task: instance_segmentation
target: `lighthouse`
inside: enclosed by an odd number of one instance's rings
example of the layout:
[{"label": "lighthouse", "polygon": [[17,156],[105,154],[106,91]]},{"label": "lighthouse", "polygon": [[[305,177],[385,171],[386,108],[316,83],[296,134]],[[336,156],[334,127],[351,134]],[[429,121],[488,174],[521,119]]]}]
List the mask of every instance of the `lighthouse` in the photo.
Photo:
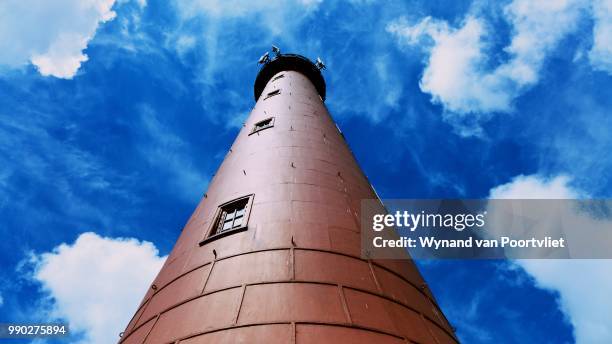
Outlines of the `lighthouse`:
[{"label": "lighthouse", "polygon": [[361,200],[378,198],[359,166],[342,133],[325,106],[326,86],[322,71],[325,67],[321,59],[314,62],[300,55],[282,53],[275,47],[272,54],[265,54],[259,61],[261,66],[254,84],[255,105],[165,262],[118,341],[125,344],[273,343],[425,343],[440,344],[458,342],[452,329],[413,262],[409,260],[371,260],[361,255]]}]

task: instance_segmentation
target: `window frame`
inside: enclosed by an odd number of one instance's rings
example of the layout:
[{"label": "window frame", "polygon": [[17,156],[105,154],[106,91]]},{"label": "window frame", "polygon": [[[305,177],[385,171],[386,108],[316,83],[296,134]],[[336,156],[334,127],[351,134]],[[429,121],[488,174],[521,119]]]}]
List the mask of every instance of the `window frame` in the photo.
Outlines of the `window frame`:
[{"label": "window frame", "polygon": [[[274,127],[275,117],[270,117],[259,121],[254,124],[252,129],[250,133],[249,132],[249,136],[264,130]],[[258,125],[266,121],[270,121],[269,124],[266,125],[261,127],[258,127]]]},{"label": "window frame", "polygon": [[281,94],[281,89],[278,89],[271,91],[267,93],[263,100],[265,100],[274,96]]},{"label": "window frame", "polygon": [[[239,197],[226,202],[218,206],[213,218],[213,220],[209,225],[206,231],[204,239],[200,241],[199,245],[201,246],[205,244],[220,238],[233,234],[248,230],[248,223],[253,202],[254,194]],[[244,213],[242,216],[242,222],[238,227],[232,228],[219,232],[218,229],[221,221],[226,222],[223,214],[228,212],[225,210],[230,207],[235,203],[246,201],[246,204],[244,208]],[[235,215],[237,211],[236,208],[233,213],[232,225],[236,219]]]}]

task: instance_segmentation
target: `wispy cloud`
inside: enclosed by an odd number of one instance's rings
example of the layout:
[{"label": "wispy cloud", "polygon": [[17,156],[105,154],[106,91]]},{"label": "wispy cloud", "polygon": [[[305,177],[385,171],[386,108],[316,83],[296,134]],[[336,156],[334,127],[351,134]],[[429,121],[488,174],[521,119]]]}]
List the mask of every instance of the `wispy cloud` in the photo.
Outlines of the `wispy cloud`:
[{"label": "wispy cloud", "polygon": [[[47,212],[46,216],[47,220],[67,216],[73,219],[85,217],[96,218],[103,223],[109,223],[108,215],[96,208],[91,199],[83,198],[84,194],[98,190],[103,190],[121,197],[132,197],[123,193],[121,184],[130,179],[130,176],[120,176],[110,171],[98,157],[67,140],[63,140],[49,133],[55,131],[70,139],[77,129],[68,123],[61,124],[51,114],[26,112],[15,115],[0,114],[0,163],[4,166],[0,183],[0,212],[8,208],[24,210],[36,206],[40,212]],[[39,190],[38,186],[47,184],[49,180],[53,181],[51,186],[52,192],[45,193],[50,190]],[[18,120],[23,116],[31,116],[28,121]],[[20,180],[27,180],[28,184],[22,185]],[[25,192],[24,197],[14,197]],[[49,202],[41,207],[43,201]]]},{"label": "wispy cloud", "polygon": [[[257,41],[264,42],[268,45],[273,43],[281,37],[284,42],[296,41],[295,37],[297,30],[302,24],[318,7],[320,1],[252,1],[240,0],[228,1],[206,0],[192,1],[178,0],[173,3],[178,16],[179,25],[168,33],[169,39],[166,43],[182,54],[192,49],[196,49],[204,58],[200,67],[199,79],[202,83],[208,85],[215,84],[215,77],[232,61],[237,64],[252,64],[256,62],[248,59],[250,54],[243,54],[254,46],[261,46]],[[244,40],[242,35],[237,36],[237,31],[247,25],[257,37],[250,42]]]},{"label": "wispy cloud", "polygon": [[188,201],[193,201],[202,196],[208,182],[208,178],[204,176],[203,172],[196,169],[193,165],[194,158],[189,156],[190,148],[180,137],[173,133],[169,127],[163,125],[156,113],[152,108],[143,104],[140,108],[140,119],[147,141],[142,143],[139,147],[144,159],[150,163],[153,168],[165,171],[169,176],[169,184],[173,186],[177,190],[179,195]]}]

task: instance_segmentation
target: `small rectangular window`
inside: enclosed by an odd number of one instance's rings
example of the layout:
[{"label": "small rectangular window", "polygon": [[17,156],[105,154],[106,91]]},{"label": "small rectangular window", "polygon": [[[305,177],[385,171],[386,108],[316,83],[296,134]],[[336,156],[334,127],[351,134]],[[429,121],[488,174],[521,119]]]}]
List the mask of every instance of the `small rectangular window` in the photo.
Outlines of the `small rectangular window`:
[{"label": "small rectangular window", "polygon": [[264,99],[265,100],[269,98],[277,95],[280,94],[280,89],[278,89],[273,91],[272,91],[268,93]]},{"label": "small rectangular window", "polygon": [[249,195],[230,201],[219,206],[214,220],[205,239],[199,243],[202,245],[217,238],[233,233],[247,229],[247,224],[251,206],[254,195]]},{"label": "small rectangular window", "polygon": [[279,79],[284,77],[284,74],[281,74],[277,76],[272,79],[272,81],[275,81]]},{"label": "small rectangular window", "polygon": [[274,126],[274,117],[271,117],[264,120],[260,121],[256,123],[255,124],[250,134],[249,135],[256,133],[265,129],[266,129],[270,128]]}]

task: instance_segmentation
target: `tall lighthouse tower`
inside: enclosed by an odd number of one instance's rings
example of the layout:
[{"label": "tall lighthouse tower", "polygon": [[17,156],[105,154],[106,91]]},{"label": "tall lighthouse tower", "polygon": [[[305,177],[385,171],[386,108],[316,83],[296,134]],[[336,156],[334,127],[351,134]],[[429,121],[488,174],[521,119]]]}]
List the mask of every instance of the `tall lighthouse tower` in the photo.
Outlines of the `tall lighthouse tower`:
[{"label": "tall lighthouse tower", "polygon": [[457,343],[451,328],[412,261],[368,260],[360,257],[360,201],[377,197],[325,106],[326,85],[320,69],[325,68],[320,60],[315,63],[300,55],[281,54],[276,47],[274,56],[263,55],[254,88],[256,104],[211,182],[206,193],[189,220],[168,258],[121,337],[120,343],[169,343],[192,344],[215,343],[436,343]]}]

